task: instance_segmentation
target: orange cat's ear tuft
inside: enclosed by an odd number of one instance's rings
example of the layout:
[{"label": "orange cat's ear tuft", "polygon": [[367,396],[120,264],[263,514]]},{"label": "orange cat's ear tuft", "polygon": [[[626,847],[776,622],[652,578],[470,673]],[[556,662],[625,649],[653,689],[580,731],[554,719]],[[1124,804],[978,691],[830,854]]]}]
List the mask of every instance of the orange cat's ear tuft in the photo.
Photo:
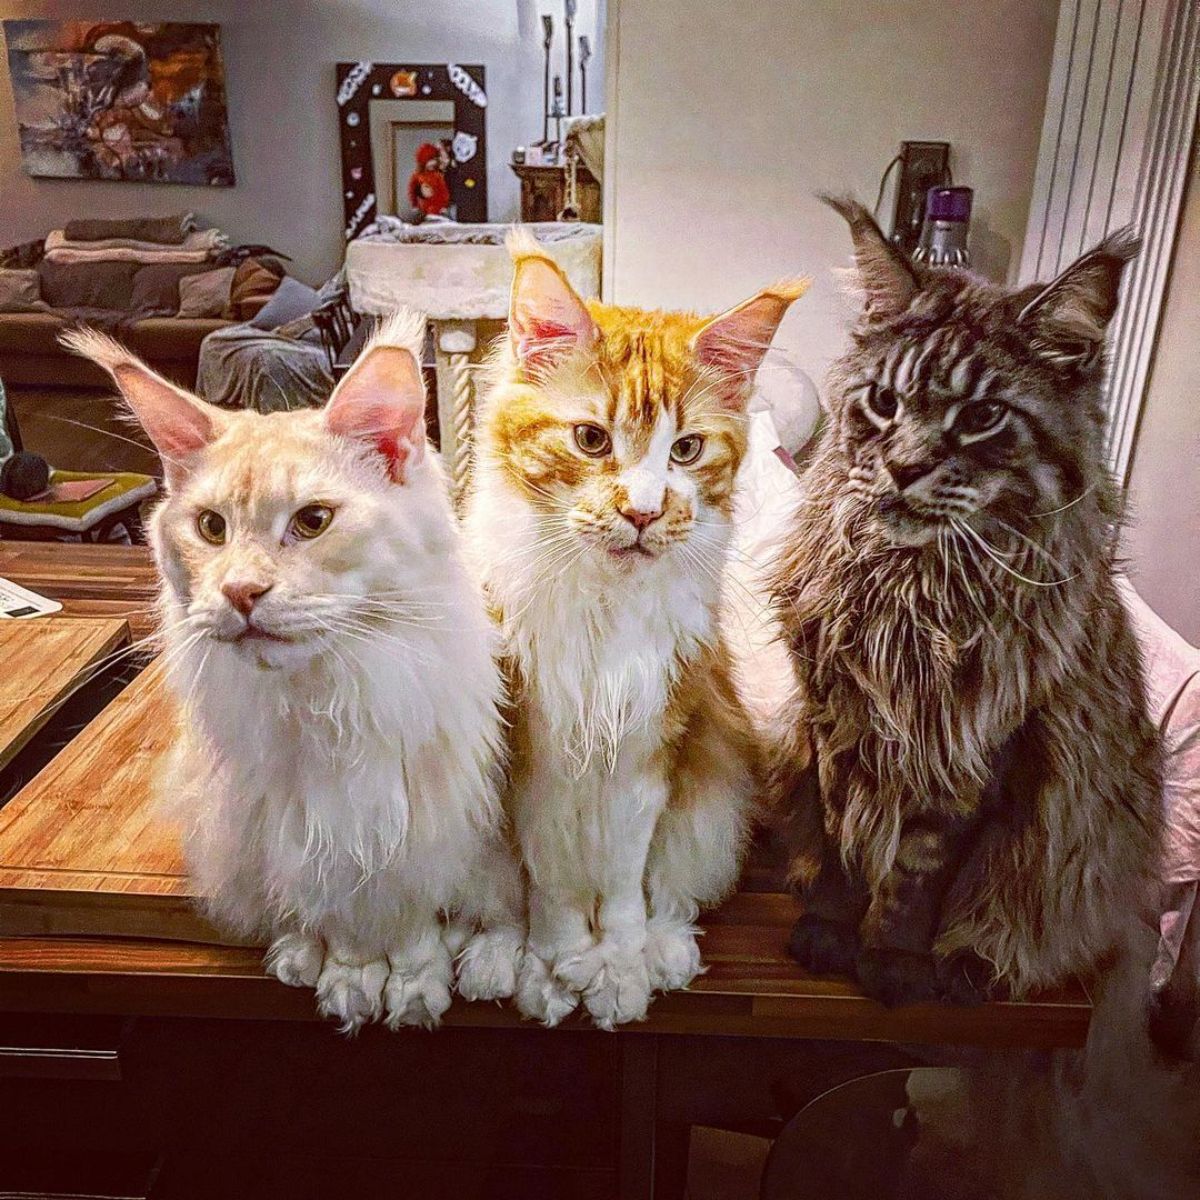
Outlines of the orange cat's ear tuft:
[{"label": "orange cat's ear tuft", "polygon": [[161,376],[113,339],[90,329],[76,329],[63,334],[59,340],[65,348],[96,363],[109,373],[162,458],[167,485],[175,485],[190,468],[195,457],[224,430],[227,418],[218,410]]},{"label": "orange cat's ear tuft", "polygon": [[409,470],[423,459],[426,447],[424,383],[419,364],[425,326],[424,315],[403,311],[386,320],[333,392],[325,410],[325,427],[333,434],[369,444],[385,459],[390,479],[402,484]]},{"label": "orange cat's ear tuft", "polygon": [[598,330],[585,304],[575,291],[561,268],[527,235],[514,234],[509,240],[509,248],[514,260],[514,272],[509,315],[509,337],[514,354],[524,367],[546,367],[573,351],[591,349],[598,337]]},{"label": "orange cat's ear tuft", "polygon": [[721,372],[738,386],[730,395],[740,402],[747,396],[761,362],[790,304],[804,294],[809,285],[809,279],[792,279],[775,285],[710,320],[692,339],[692,350],[700,362]]}]

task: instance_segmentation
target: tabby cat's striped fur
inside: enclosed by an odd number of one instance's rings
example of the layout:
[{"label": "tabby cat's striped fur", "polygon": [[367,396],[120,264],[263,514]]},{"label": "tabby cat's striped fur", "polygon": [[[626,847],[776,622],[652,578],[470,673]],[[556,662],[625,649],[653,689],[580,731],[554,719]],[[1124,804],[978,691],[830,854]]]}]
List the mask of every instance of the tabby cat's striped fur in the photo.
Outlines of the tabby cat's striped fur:
[{"label": "tabby cat's striped fur", "polygon": [[817,771],[799,781],[785,768],[780,781],[797,848],[791,874],[808,901],[791,949],[810,970],[855,972],[866,991],[893,1003],[932,997],[972,999],[998,979],[1016,994],[1090,969],[1121,940],[1123,925],[1148,898],[1160,823],[1159,745],[1144,708],[1142,663],[1113,581],[1120,499],[1103,463],[1102,349],[1123,266],[1137,248],[1127,236],[1112,237],[1047,285],[1011,293],[961,273],[917,269],[891,248],[861,205],[837,201],[852,230],[865,307],[849,348],[832,371],[828,425],[805,477],[805,495],[777,572],[776,593],[801,682],[791,761],[803,761],[811,734]]}]

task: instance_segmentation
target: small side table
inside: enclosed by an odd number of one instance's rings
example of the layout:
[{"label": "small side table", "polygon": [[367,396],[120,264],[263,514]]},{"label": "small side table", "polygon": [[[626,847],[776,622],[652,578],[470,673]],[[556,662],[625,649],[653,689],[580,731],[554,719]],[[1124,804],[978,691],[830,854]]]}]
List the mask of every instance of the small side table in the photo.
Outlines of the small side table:
[{"label": "small side table", "polygon": [[[510,167],[520,180],[521,190],[521,220],[526,223],[556,221],[566,202],[566,168],[561,166],[538,166],[510,163]],[[602,219],[601,185],[588,169],[580,162],[577,173],[579,218],[584,223],[600,223]]]}]

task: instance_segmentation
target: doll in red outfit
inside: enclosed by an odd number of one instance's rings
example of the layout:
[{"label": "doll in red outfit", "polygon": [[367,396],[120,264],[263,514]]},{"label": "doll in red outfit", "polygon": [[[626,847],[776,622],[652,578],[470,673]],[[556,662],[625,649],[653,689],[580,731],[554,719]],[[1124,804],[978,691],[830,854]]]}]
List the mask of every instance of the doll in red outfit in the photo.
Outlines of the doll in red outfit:
[{"label": "doll in red outfit", "polygon": [[416,151],[417,170],[410,177],[408,191],[410,204],[426,216],[443,214],[450,204],[451,196],[444,172],[446,163],[443,149],[432,143],[423,143]]}]

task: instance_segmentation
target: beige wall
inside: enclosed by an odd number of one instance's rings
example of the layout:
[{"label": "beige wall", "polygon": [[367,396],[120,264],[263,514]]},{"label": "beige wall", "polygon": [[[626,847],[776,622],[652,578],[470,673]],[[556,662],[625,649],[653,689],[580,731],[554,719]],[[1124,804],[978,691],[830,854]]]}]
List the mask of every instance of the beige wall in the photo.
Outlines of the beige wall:
[{"label": "beige wall", "polygon": [[[334,64],[339,61],[482,62],[487,69],[490,217],[504,222],[518,215],[518,189],[507,164],[513,147],[541,137],[541,11],[553,11],[559,28],[554,54],[561,56],[561,4],[553,0],[122,0],[118,5],[72,0],[6,0],[0,7],[2,17],[94,17],[105,12],[136,20],[191,20],[221,23],[237,186],[225,189],[28,178],[21,166],[5,55],[0,64],[0,246],[38,237],[74,216],[164,214],[191,208],[239,242],[266,242],[295,257],[295,272],[316,283],[341,264],[343,223]],[[577,32],[595,33],[597,0],[581,2]],[[589,81],[598,98],[604,62],[602,44]]]},{"label": "beige wall", "polygon": [[1200,143],[1194,151],[1153,364],[1139,426],[1130,473],[1131,515],[1125,543],[1134,580],[1145,599],[1189,641],[1200,646]]},{"label": "beige wall", "polygon": [[814,0],[741,4],[710,0],[613,0],[610,11],[610,232],[608,296],[620,302],[721,308],[785,273],[811,273],[816,284],[789,316],[779,341],[818,380],[838,345],[845,324],[829,269],[846,263],[849,247],[842,223],[812,197],[816,191],[851,190],[871,204],[883,169],[904,138],[950,140],[955,180],[976,188],[976,255],[979,266],[1000,277],[1017,270],[1034,174],[1058,9],[1058,0],[886,0]]}]

